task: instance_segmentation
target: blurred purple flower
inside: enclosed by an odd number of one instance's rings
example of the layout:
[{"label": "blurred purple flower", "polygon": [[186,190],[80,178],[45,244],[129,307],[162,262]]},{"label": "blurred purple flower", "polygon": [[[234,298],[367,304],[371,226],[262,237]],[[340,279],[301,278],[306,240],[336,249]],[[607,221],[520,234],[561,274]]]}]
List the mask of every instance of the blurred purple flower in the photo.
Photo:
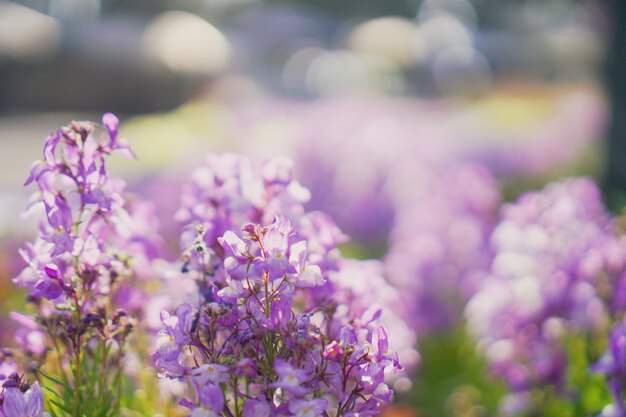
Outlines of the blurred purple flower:
[{"label": "blurred purple flower", "polygon": [[471,299],[466,309],[470,330],[479,337],[479,346],[485,353],[493,372],[506,380],[513,391],[522,394],[536,387],[552,386],[556,393],[564,394],[567,359],[562,340],[572,330],[596,336],[607,323],[613,311],[613,294],[610,290],[604,295],[602,288],[615,286],[624,275],[624,247],[615,235],[614,226],[602,203],[599,190],[590,179],[580,178],[566,180],[548,185],[542,191],[523,194],[515,203],[502,207],[500,221],[490,238],[494,256],[489,274],[478,291]]},{"label": "blurred purple flower", "polygon": [[50,417],[50,414],[44,412],[44,404],[43,393],[39,386],[38,382],[35,382],[29,389],[23,392],[17,387],[9,387],[5,388],[3,393],[4,399],[1,409],[6,417]]}]

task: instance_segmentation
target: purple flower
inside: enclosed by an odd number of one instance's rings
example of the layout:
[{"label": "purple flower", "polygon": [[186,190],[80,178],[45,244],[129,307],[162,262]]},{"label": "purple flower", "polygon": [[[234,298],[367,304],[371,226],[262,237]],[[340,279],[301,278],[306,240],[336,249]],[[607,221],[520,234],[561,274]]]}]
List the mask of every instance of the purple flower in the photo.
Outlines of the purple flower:
[{"label": "purple flower", "polygon": [[54,300],[60,297],[64,294],[64,289],[60,286],[58,282],[49,280],[39,280],[30,294],[36,297],[42,297],[46,298],[50,300]]},{"label": "purple flower", "polygon": [[[132,251],[130,240],[114,239],[112,231],[129,213],[122,208],[124,188],[120,180],[108,176],[105,166],[105,156],[122,147],[117,140],[117,119],[109,113],[103,118],[111,139],[107,143],[96,138],[93,124],[85,122],[74,122],[48,137],[44,144],[44,160],[38,163],[46,167],[33,171],[27,183],[36,182],[40,191],[34,195],[34,200],[43,204],[47,220],[40,225],[41,232],[36,244],[22,251],[29,265],[16,282],[21,285],[27,286],[32,296],[54,300],[63,298],[73,299],[72,278],[77,275],[86,276],[93,274],[102,266],[111,271],[115,275],[121,275],[123,271],[115,271],[110,265],[116,265],[113,254],[105,246],[115,241],[115,249]],[[53,275],[40,271],[40,264],[55,264],[58,272]],[[104,280],[92,280],[95,292],[108,292],[106,283],[97,289],[95,283],[101,284]]]},{"label": "purple flower", "polygon": [[35,382],[26,392],[22,392],[19,388],[13,387],[5,388],[4,393],[4,402],[2,405],[2,410],[6,417],[40,417],[44,416],[49,417],[50,415],[44,411],[44,404],[43,393],[39,386],[38,382]]},{"label": "purple flower", "polygon": [[118,130],[119,124],[119,120],[116,116],[111,113],[105,113],[102,118],[102,123],[107,130],[110,138],[110,144],[113,148],[117,142]]},{"label": "purple flower", "polygon": [[218,384],[229,380],[229,369],[225,366],[214,364],[203,364],[191,371],[192,378],[198,385],[203,386],[208,383],[214,384]]},{"label": "purple flower", "polygon": [[262,238],[263,245],[262,249],[265,260],[258,264],[259,268],[268,270],[271,279],[280,278],[288,274],[293,274],[297,272],[295,268],[289,263],[289,239],[292,234],[292,229],[288,217],[284,216],[277,216],[274,221],[267,229]]},{"label": "purple flower", "polygon": [[200,390],[199,394],[200,404],[204,407],[215,412],[220,413],[224,405],[224,396],[222,391],[218,385],[207,384]]},{"label": "purple flower", "polygon": [[258,373],[259,370],[257,365],[255,363],[251,358],[245,358],[241,360],[236,364],[236,371],[237,375],[241,376],[250,377],[255,377]]},{"label": "purple flower", "polygon": [[326,359],[333,361],[339,361],[343,355],[344,351],[340,344],[336,341],[333,341],[325,347],[323,355]]},{"label": "purple flower", "polygon": [[123,140],[118,140],[118,134],[119,120],[116,116],[111,113],[105,113],[102,118],[102,123],[106,129],[108,133],[110,141],[105,148],[107,152],[119,150],[128,158],[134,158],[135,156],[132,150],[128,144]]},{"label": "purple flower", "polygon": [[182,405],[191,409],[192,410],[188,417],[218,417],[222,415],[221,413],[224,406],[224,396],[221,388],[217,385],[208,384],[199,389],[197,393],[200,405],[196,406],[190,402],[186,402]]},{"label": "purple flower", "polygon": [[178,360],[179,356],[183,349],[190,341],[189,332],[190,330],[193,311],[191,306],[187,304],[183,304],[177,308],[177,315],[172,316],[166,311],[161,312],[161,320],[165,327],[159,332],[159,336],[157,340],[157,349],[153,356],[153,358],[157,364],[162,367],[166,367],[166,364],[174,365],[174,369],[179,369],[180,365]]},{"label": "purple flower", "polygon": [[17,366],[13,361],[8,358],[4,357],[3,351],[0,351],[0,386],[9,376],[13,374],[17,374],[19,370]]},{"label": "purple flower", "polygon": [[269,417],[271,412],[270,406],[266,400],[258,398],[247,400],[243,408],[243,417]]},{"label": "purple flower", "polygon": [[420,176],[422,185],[397,207],[395,223],[390,236],[390,248],[385,257],[386,274],[390,282],[400,291],[406,310],[403,314],[417,331],[448,329],[461,323],[464,305],[476,290],[491,261],[491,251],[489,245],[489,237],[496,220],[496,211],[499,201],[499,194],[496,181],[483,166],[472,164],[459,164],[437,169],[424,169]]},{"label": "purple flower", "polygon": [[[546,186],[542,191],[525,193],[514,203],[505,205],[501,211],[501,218],[491,237],[494,256],[491,267],[480,289],[468,303],[466,311],[470,328],[480,339],[493,373],[505,379],[512,390],[523,397],[533,389],[550,386],[556,394],[566,395],[567,353],[563,346],[565,337],[574,329],[580,334],[596,337],[612,314],[617,313],[614,290],[624,273],[624,262],[615,260],[623,257],[624,249],[615,234],[614,226],[604,208],[597,187],[588,178],[566,180]],[[611,337],[612,352],[594,366],[599,372],[617,372],[623,367],[620,349],[622,328],[617,327]],[[530,401],[526,405],[531,408],[535,405]]]},{"label": "purple flower", "polygon": [[[128,348],[126,338],[137,323],[134,316],[140,316],[143,306],[136,295],[143,292],[134,286],[149,273],[149,265],[158,255],[160,239],[156,233],[155,217],[135,198],[126,196],[124,181],[108,175],[105,162],[112,152],[130,153],[130,148],[118,138],[118,119],[110,113],[102,117],[106,132],[98,132],[95,124],[88,122],[73,122],[50,135],[44,142],[44,158],[33,166],[26,184],[36,184],[37,190],[30,199],[29,210],[33,214],[39,206],[44,214],[40,219],[38,235],[34,242],[26,244],[20,252],[27,265],[13,282],[26,288],[35,313],[33,318],[17,313],[10,316],[21,325],[15,336],[29,360],[42,359],[50,349],[61,359],[61,366],[54,370],[66,375],[54,375],[70,383],[73,393],[59,397],[75,399],[71,407],[78,414],[85,414],[80,405],[93,398],[81,386],[95,379],[109,385],[118,373],[112,366],[120,367]],[[23,413],[40,416],[43,410],[29,408],[40,395],[38,384],[28,392],[23,384],[25,406],[21,405],[19,396],[8,386],[5,395],[4,414],[9,417]],[[174,350],[169,343],[159,349],[165,367],[171,370],[176,363],[170,357],[176,357],[185,339],[182,331],[190,328],[189,319],[182,312],[177,317],[184,329],[172,327],[169,336],[180,342]],[[91,357],[106,349],[109,353],[96,376],[70,371],[84,365],[76,363],[78,357]],[[101,390],[100,395],[111,395]]]},{"label": "purple flower", "polygon": [[301,369],[295,368],[287,362],[281,360],[277,360],[274,366],[274,370],[276,371],[278,377],[277,381],[271,384],[272,387],[277,388],[281,388],[296,395],[302,395],[308,391],[301,385],[307,380],[307,373]]},{"label": "purple flower", "polygon": [[609,337],[609,345],[607,350],[597,363],[594,364],[590,367],[592,372],[604,374],[607,378],[609,387],[614,399],[614,403],[604,408],[601,415],[604,416],[622,416],[626,415],[626,407],[624,403],[624,395],[626,388],[624,381],[626,377],[626,324],[622,321],[615,325],[611,331]]},{"label": "purple flower", "polygon": [[312,400],[294,400],[289,403],[289,410],[293,415],[295,417],[317,417],[323,414],[327,405],[327,401],[322,399],[314,399]]},{"label": "purple flower", "polygon": [[620,378],[626,375],[626,324],[622,322],[613,327],[610,334],[609,341],[609,349],[596,364],[592,366],[592,370],[595,372],[606,374],[607,376]]},{"label": "purple flower", "polygon": [[45,334],[42,330],[41,327],[36,324],[34,317],[21,313],[13,311],[9,315],[11,319],[20,325],[15,334],[15,339],[19,346],[27,351],[39,356],[44,354],[46,348],[45,341]]},{"label": "purple flower", "polygon": [[56,131],[58,132],[53,133],[48,136],[44,142],[44,150],[43,152],[44,156],[44,160],[48,165],[53,166],[56,164],[55,151],[57,146],[62,139],[62,135],[60,131]]},{"label": "purple flower", "polygon": [[[343,407],[342,413],[357,408],[363,413],[380,410],[392,397],[384,378],[402,367],[389,339],[395,340],[396,325],[388,336],[379,320],[401,321],[398,316],[388,313],[388,306],[374,302],[381,294],[390,305],[397,297],[382,277],[357,261],[345,261],[336,246],[347,239],[328,216],[318,213],[307,213],[302,206],[305,194],[291,176],[291,164],[284,160],[268,162],[257,175],[249,160],[232,155],[212,156],[192,174],[192,180],[184,194],[178,218],[185,222],[181,242],[184,248],[182,258],[184,274],[196,277],[201,296],[193,305],[194,314],[189,314],[191,305],[183,303],[174,316],[162,314],[163,325],[153,358],[162,375],[190,381],[197,394],[205,384],[219,384],[226,398],[245,398],[243,415],[319,415],[327,407]],[[202,409],[198,400],[185,404],[190,408]]]}]

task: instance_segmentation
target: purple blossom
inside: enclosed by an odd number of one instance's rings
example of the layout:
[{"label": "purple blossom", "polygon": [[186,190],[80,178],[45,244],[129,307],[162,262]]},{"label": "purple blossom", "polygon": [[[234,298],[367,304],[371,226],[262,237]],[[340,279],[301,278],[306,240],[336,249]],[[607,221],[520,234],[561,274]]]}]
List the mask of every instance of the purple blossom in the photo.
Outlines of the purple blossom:
[{"label": "purple blossom", "polygon": [[255,398],[257,399],[250,399],[245,402],[243,409],[243,417],[269,417],[271,412],[271,408],[267,401],[263,399]]},{"label": "purple blossom", "polygon": [[200,386],[204,386],[208,383],[215,384],[226,382],[229,378],[229,369],[225,366],[214,364],[203,364],[191,371],[192,380]]},{"label": "purple blossom", "polygon": [[[119,148],[111,136],[108,141],[95,138],[93,124],[75,122],[47,138],[44,144],[45,159],[36,164],[45,167],[42,174],[31,176],[27,182],[35,181],[39,187],[39,193],[34,195],[43,203],[47,222],[42,222],[40,236],[34,245],[27,247],[22,253],[29,266],[15,281],[20,285],[28,287],[32,296],[55,300],[63,297],[71,299],[75,296],[70,281],[75,274],[86,276],[101,265],[111,266],[111,259],[101,258],[97,254],[105,249],[101,243],[108,227],[112,227],[118,217],[126,214],[122,207],[123,199],[121,195],[123,188],[117,179],[107,177],[105,165],[105,156]],[[39,279],[27,278],[34,275]]]},{"label": "purple blossom", "polygon": [[23,393],[19,387],[9,387],[5,388],[3,394],[4,400],[1,409],[6,417],[49,417],[50,415],[44,411],[44,404],[43,393],[37,381],[27,390]]},{"label": "purple blossom", "polygon": [[327,406],[327,401],[322,399],[315,399],[313,400],[295,400],[290,403],[288,408],[294,417],[316,417],[322,415],[325,410]]},{"label": "purple blossom", "polygon": [[591,367],[593,371],[605,374],[612,377],[619,377],[626,374],[626,326],[623,322],[617,324],[611,331],[609,341],[609,349],[596,364]]},{"label": "purple blossom", "polygon": [[280,360],[275,361],[274,369],[278,377],[277,381],[271,384],[272,387],[277,388],[281,388],[296,395],[301,395],[307,392],[306,388],[302,384],[307,380],[308,376],[304,370],[295,368],[287,362]]},{"label": "purple blossom", "polygon": [[12,360],[6,356],[4,352],[0,351],[0,386],[10,375],[15,374],[19,371],[17,364]]},{"label": "purple blossom", "polygon": [[15,334],[15,339],[20,348],[35,355],[40,356],[44,354],[46,347],[45,338],[45,334],[39,325],[37,325],[34,318],[25,314],[17,312],[11,312],[10,315],[11,319],[20,325]]},{"label": "purple blossom", "polygon": [[[342,318],[341,322],[354,322],[364,326],[370,326],[375,323],[381,323],[392,337],[388,340],[391,352],[397,352],[400,363],[410,371],[414,370],[419,362],[419,355],[415,348],[417,337],[415,330],[404,320],[405,306],[398,302],[402,298],[399,290],[390,285],[383,276],[384,266],[381,262],[372,260],[366,261],[342,260],[338,271],[330,273],[330,280],[335,283],[334,296],[339,301],[339,306],[336,315]],[[394,382],[408,382],[405,373],[396,373],[388,378]],[[335,329],[340,333],[345,330],[348,335],[348,330],[344,327]],[[354,342],[344,342],[345,346]],[[383,331],[379,327],[375,332]]]},{"label": "purple blossom", "polygon": [[236,369],[235,371],[237,375],[247,377],[255,377],[258,373],[259,370],[257,365],[255,363],[251,358],[245,358],[241,360],[236,364]]},{"label": "purple blossom", "polygon": [[608,406],[603,409],[602,416],[622,416],[626,415],[626,407],[624,403],[624,395],[626,388],[624,381],[626,377],[626,324],[622,321],[615,325],[611,331],[609,337],[609,345],[607,350],[597,363],[594,364],[590,367],[592,372],[604,374],[607,378],[609,388],[614,399],[614,403]]},{"label": "purple blossom", "polygon": [[[142,306],[142,289],[134,287],[146,276],[150,265],[159,255],[162,241],[155,231],[157,225],[148,205],[126,195],[124,182],[108,174],[105,161],[112,152],[119,152],[131,156],[129,145],[118,137],[118,119],[110,113],[103,117],[105,132],[100,133],[95,124],[88,122],[73,122],[50,135],[44,142],[44,158],[34,164],[26,184],[34,183],[38,189],[30,200],[29,214],[40,214],[39,234],[33,243],[27,243],[19,252],[27,265],[14,280],[17,285],[26,288],[35,311],[34,317],[12,312],[11,317],[21,325],[14,336],[23,348],[19,355],[44,362],[46,352],[53,350],[60,359],[60,365],[56,371],[63,374],[61,380],[71,381],[74,413],[80,414],[86,391],[79,388],[88,381],[88,376],[71,370],[84,365],[76,363],[79,358],[93,357],[100,348],[110,349],[98,380],[110,384],[117,372],[109,372],[109,366],[119,367],[126,352],[126,339],[136,323],[131,315],[141,315]],[[6,392],[4,406],[7,417],[22,413],[18,396]],[[108,395],[103,387],[98,395]],[[38,410],[29,410],[30,417]]]},{"label": "purple blossom", "polygon": [[614,256],[625,251],[614,232],[614,226],[604,209],[598,190],[591,180],[583,178],[566,180],[546,186],[543,191],[524,194],[513,204],[505,205],[501,211],[501,218],[492,235],[491,244],[494,250],[494,258],[489,272],[481,288],[469,302],[466,311],[470,328],[480,339],[479,346],[484,350],[493,372],[506,380],[513,392],[522,395],[537,387],[552,386],[556,393],[565,394],[565,378],[568,365],[562,338],[572,330],[594,337],[605,326],[611,315],[616,313],[613,293],[600,293],[603,286],[610,288],[619,284],[624,270],[623,255]]},{"label": "purple blossom", "polygon": [[[226,397],[246,398],[243,415],[319,415],[325,407],[337,409],[340,416],[355,410],[379,410],[391,400],[391,392],[385,384],[385,375],[401,369],[397,355],[389,346],[387,332],[378,322],[387,306],[372,306],[376,291],[387,286],[382,276],[370,281],[347,270],[358,261],[344,261],[336,246],[346,238],[326,215],[305,212],[302,205],[302,193],[290,174],[291,164],[282,159],[263,165],[261,176],[256,174],[249,160],[231,155],[206,157],[207,163],[194,172],[192,183],[183,196],[180,219],[188,222],[183,231],[183,271],[195,278],[202,296],[197,304],[182,304],[173,315],[162,313],[163,325],[153,358],[163,376],[188,379],[197,394],[206,385],[220,384]],[[201,406],[198,399],[185,406],[199,410]],[[358,287],[361,281],[371,283],[369,292]]]}]

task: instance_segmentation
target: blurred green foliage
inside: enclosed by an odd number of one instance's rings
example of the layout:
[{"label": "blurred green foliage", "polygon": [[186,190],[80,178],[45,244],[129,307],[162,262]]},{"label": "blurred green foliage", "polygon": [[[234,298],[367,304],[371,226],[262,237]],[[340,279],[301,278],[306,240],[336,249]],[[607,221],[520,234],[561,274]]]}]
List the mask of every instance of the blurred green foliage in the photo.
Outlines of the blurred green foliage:
[{"label": "blurred green foliage", "polygon": [[411,391],[399,396],[398,400],[412,404],[423,417],[474,417],[495,415],[498,403],[506,391],[503,384],[488,376],[486,360],[476,350],[476,341],[469,337],[464,327],[458,327],[448,332],[424,334],[418,341],[421,363]]}]

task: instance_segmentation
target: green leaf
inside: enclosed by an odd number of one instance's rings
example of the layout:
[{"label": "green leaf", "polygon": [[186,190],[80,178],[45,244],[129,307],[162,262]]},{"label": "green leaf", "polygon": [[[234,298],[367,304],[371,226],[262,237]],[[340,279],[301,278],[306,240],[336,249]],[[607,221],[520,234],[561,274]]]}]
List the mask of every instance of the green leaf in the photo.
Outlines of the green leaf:
[{"label": "green leaf", "polygon": [[59,402],[52,399],[50,399],[49,402],[51,403],[56,407],[62,410],[71,415],[72,415],[72,412],[67,406],[60,403]]},{"label": "green leaf", "polygon": [[60,386],[66,390],[71,390],[72,388],[68,385],[66,383],[62,382],[55,378],[45,373],[40,369],[36,371],[43,376],[46,379]]}]

